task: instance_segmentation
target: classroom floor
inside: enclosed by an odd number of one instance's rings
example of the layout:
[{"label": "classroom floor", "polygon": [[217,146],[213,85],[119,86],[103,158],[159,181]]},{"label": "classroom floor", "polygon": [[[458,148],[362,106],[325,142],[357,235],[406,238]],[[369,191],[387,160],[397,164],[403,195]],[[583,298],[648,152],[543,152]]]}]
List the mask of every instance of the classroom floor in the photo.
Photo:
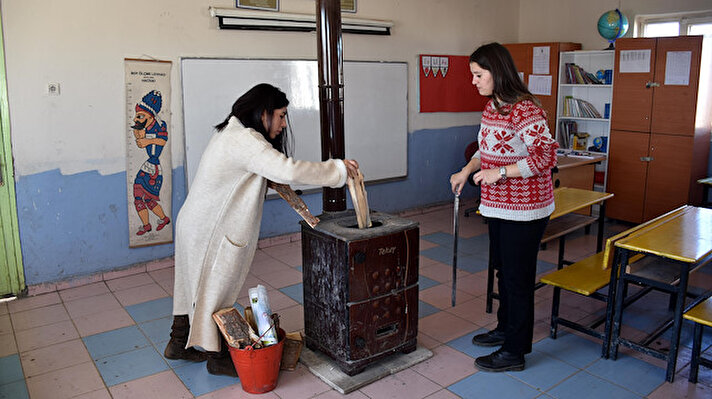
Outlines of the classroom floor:
[{"label": "classroom floor", "polygon": [[[472,335],[495,327],[495,315],[484,313],[487,248],[487,228],[479,216],[460,217],[460,233],[456,306],[451,308],[452,206],[443,206],[403,215],[420,223],[420,263],[419,344],[433,351],[432,358],[352,392],[348,398],[567,398],[712,398],[712,371],[701,367],[698,384],[688,384],[691,326],[685,324],[675,383],[664,382],[664,362],[623,348],[617,361],[600,358],[600,341],[561,328],[556,341],[548,337],[552,289],[545,287],[537,291],[534,351],[526,357],[526,370],[519,372],[495,373],[480,372],[473,364],[474,358],[491,352],[494,348],[475,347],[470,343]],[[17,300],[0,303],[0,398],[207,398],[239,398],[258,397],[244,392],[237,378],[209,375],[204,364],[167,360],[161,356],[170,332],[173,282],[172,260],[166,259],[142,266],[90,278],[85,285],[57,284],[56,290]],[[247,289],[261,283],[267,287],[273,310],[280,314],[282,327],[289,332],[303,329],[300,241],[296,235],[267,240],[257,252],[250,275],[237,302],[245,306]],[[276,389],[259,397],[291,399],[308,398],[335,398],[341,396],[300,364],[295,371],[281,371]],[[624,336],[634,336],[648,330],[660,319],[668,316],[667,297],[654,293],[629,308],[624,319]],[[562,315],[579,320],[602,313],[601,303],[572,295],[562,296]],[[595,252],[595,227],[591,234],[573,234],[566,244],[567,259],[576,260]],[[555,243],[540,252],[540,272],[553,269],[558,249]],[[712,266],[693,273],[691,285],[704,289],[712,288]],[[611,221],[606,226],[606,237],[629,227]],[[712,333],[706,333],[704,348],[712,346]],[[655,344],[665,347],[667,343],[663,335]]]}]

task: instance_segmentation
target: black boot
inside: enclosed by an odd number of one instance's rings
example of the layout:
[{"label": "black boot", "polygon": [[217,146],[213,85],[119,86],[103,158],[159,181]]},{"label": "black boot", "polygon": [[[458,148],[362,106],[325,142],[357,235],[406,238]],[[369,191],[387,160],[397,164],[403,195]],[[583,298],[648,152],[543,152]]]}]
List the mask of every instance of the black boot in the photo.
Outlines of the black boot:
[{"label": "black boot", "polygon": [[524,355],[507,352],[501,349],[489,355],[476,358],[474,365],[483,371],[495,372],[512,371],[520,371],[524,369],[525,365]]},{"label": "black boot", "polygon": [[206,360],[207,356],[205,352],[199,351],[191,347],[192,348],[185,349],[190,328],[189,319],[187,315],[181,315],[179,316],[174,316],[173,324],[171,328],[172,330],[170,334],[171,338],[164,351],[164,356],[168,359],[178,360],[179,359],[196,362],[200,362]]},{"label": "black boot", "polygon": [[495,329],[482,334],[476,335],[472,338],[473,345],[486,347],[499,346],[503,345],[505,338],[505,332],[501,331]]},{"label": "black boot", "polygon": [[233,377],[238,377],[236,369],[229,352],[227,344],[221,336],[221,350],[218,352],[207,352],[207,369],[210,374],[219,375],[225,375]]}]

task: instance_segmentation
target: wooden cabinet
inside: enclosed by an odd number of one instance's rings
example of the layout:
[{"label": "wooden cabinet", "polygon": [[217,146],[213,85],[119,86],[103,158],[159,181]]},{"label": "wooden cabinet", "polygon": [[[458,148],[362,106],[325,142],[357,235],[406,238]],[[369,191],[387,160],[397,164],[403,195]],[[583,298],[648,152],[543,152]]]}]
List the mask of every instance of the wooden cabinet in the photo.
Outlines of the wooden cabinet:
[{"label": "wooden cabinet", "polygon": [[709,82],[710,68],[700,68],[703,38],[698,35],[666,38],[620,39],[616,41],[615,67],[607,191],[616,194],[607,204],[607,215],[612,218],[638,223],[648,220],[684,204],[700,205],[702,199],[702,187],[695,181],[705,177],[709,158],[711,109],[709,100],[712,93]]},{"label": "wooden cabinet", "polygon": [[[531,75],[544,76],[551,76],[551,95],[535,94],[542,104],[543,108],[546,112],[552,134],[555,132],[554,125],[556,119],[558,78],[559,56],[559,52],[577,50],[581,49],[581,43],[559,42],[548,42],[544,43],[526,43],[504,44],[510,53],[519,72],[523,74],[524,82],[530,85]],[[548,73],[540,73],[540,68],[544,65],[538,65],[539,68],[535,68],[535,50],[542,48],[548,49],[549,56],[548,69]],[[537,61],[543,58],[537,57]]]}]

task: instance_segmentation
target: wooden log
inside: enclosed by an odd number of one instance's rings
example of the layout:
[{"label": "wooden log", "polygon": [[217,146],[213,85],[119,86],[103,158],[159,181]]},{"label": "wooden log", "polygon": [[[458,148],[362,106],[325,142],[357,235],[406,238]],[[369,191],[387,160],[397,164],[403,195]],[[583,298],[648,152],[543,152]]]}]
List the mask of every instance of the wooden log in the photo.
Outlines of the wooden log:
[{"label": "wooden log", "polygon": [[286,184],[281,184],[268,180],[268,187],[274,189],[300,216],[313,228],[319,223],[319,219],[311,214],[303,200]]},{"label": "wooden log", "polygon": [[248,345],[253,345],[253,343],[259,343],[259,338],[252,328],[239,312],[233,306],[216,311],[212,316],[222,334],[229,345],[235,348],[243,348]]},{"label": "wooden log", "polygon": [[351,178],[347,180],[350,193],[356,214],[359,229],[370,228],[372,225],[365,187],[364,188],[363,175],[359,169],[358,175],[355,179]]}]

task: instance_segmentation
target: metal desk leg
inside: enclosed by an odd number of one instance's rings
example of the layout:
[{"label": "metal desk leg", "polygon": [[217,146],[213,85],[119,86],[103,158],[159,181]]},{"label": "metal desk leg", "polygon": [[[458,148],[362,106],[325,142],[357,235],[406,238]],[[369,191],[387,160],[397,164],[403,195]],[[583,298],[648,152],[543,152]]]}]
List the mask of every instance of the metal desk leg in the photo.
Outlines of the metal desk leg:
[{"label": "metal desk leg", "polygon": [[675,306],[673,330],[672,329],[671,345],[667,360],[668,362],[666,376],[666,380],[669,382],[673,382],[674,378],[682,324],[685,299],[689,277],[690,264],[686,263],[682,263],[680,277],[680,281],[677,287],[677,298]]},{"label": "metal desk leg", "polygon": [[616,300],[618,277],[620,269],[614,266],[619,262],[619,255],[618,251],[614,251],[613,268],[611,271],[611,275],[608,287],[608,291],[606,305],[606,317],[605,321],[603,342],[602,349],[602,357],[609,358],[611,347],[612,329],[614,313],[614,304]]},{"label": "metal desk leg", "polygon": [[564,261],[565,245],[566,233],[559,238],[558,258],[557,263],[557,270],[558,270],[562,269],[564,265]]},{"label": "metal desk leg", "polygon": [[624,294],[624,288],[626,284],[624,276],[629,257],[629,251],[624,249],[616,248],[616,252],[621,252],[617,257],[618,262],[614,262],[611,273],[616,276],[617,282],[616,292],[621,294],[615,296],[615,307],[613,313],[613,323],[611,337],[612,341],[610,351],[610,357],[615,360],[617,356],[622,319]]},{"label": "metal desk leg", "polygon": [[602,252],[603,239],[605,216],[605,211],[606,207],[605,201],[600,204],[598,221],[597,244],[597,252]]}]

